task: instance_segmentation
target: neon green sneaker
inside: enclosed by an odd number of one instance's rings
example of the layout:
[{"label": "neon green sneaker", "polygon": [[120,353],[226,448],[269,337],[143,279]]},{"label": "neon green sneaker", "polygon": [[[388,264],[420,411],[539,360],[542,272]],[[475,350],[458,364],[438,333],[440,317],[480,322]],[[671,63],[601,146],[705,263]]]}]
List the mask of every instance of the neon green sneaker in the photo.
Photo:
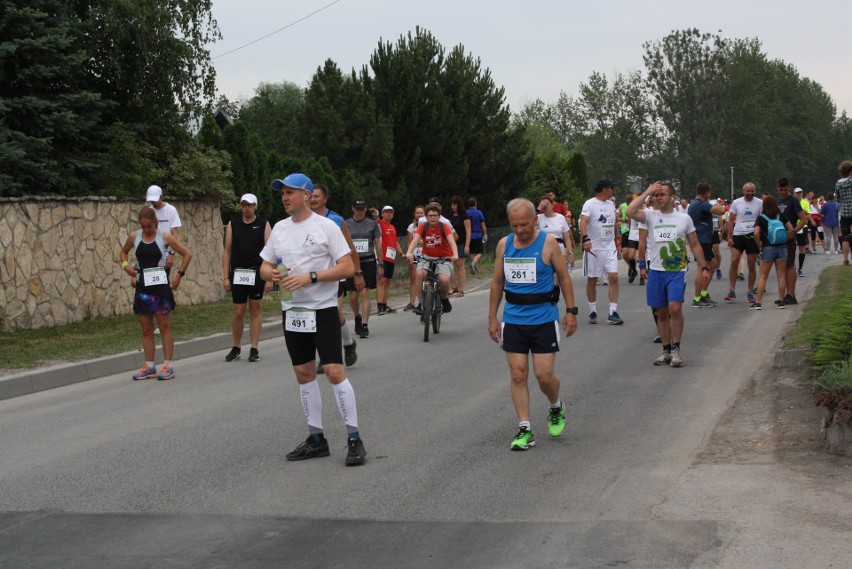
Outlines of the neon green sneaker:
[{"label": "neon green sneaker", "polygon": [[531,430],[525,427],[521,427],[518,433],[511,444],[511,450],[516,451],[522,451],[527,450],[531,447],[535,446],[534,436]]},{"label": "neon green sneaker", "polygon": [[551,437],[557,437],[561,435],[565,428],[566,419],[565,421],[564,403],[558,408],[552,408],[549,410],[548,421],[548,429]]}]

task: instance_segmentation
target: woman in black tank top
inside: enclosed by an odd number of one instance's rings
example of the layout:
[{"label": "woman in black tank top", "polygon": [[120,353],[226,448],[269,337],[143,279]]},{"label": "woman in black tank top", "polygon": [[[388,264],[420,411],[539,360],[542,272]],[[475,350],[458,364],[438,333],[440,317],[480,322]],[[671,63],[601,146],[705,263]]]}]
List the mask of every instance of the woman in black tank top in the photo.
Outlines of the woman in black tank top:
[{"label": "woman in black tank top", "polygon": [[[171,327],[170,313],[175,307],[173,291],[178,288],[191,259],[191,252],[174,237],[170,233],[158,231],[158,223],[154,209],[145,206],[139,215],[140,230],[131,232],[120,253],[122,269],[136,280],[133,308],[139,320],[143,338],[143,346],[146,363],[137,373],[132,376],[134,380],[154,378],[167,381],[175,376],[172,363],[174,348],[174,339]],[[179,269],[170,284],[164,268],[168,247],[181,255],[182,261]],[[159,374],[154,366],[155,349],[154,322],[155,317],[160,331],[164,358],[164,364]],[[129,265],[128,255],[131,250],[135,250],[136,266]]]}]

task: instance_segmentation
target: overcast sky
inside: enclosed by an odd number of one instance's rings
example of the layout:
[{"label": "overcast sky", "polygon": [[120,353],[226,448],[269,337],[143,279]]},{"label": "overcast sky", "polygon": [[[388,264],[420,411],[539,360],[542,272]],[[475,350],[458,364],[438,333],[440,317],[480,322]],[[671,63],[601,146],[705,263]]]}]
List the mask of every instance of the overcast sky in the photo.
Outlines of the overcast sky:
[{"label": "overcast sky", "polygon": [[[505,87],[506,99],[514,112],[535,98],[554,103],[561,90],[573,95],[594,70],[610,77],[615,73],[643,69],[643,42],[660,40],[674,29],[695,28],[729,38],[758,38],[770,59],[780,59],[796,67],[800,75],[820,83],[840,110],[852,111],[852,1],[848,0],[719,0],[702,2],[665,0],[558,1],[552,0],[337,0],[214,0],[213,13],[225,38],[212,46],[219,91],[232,100],[250,98],[259,83],[289,81],[305,87],[319,65],[332,58],[345,73],[366,65],[380,40],[393,42],[418,26],[431,32],[447,51],[460,44],[490,70],[495,84]],[[292,24],[289,28],[231,54],[227,52]],[[330,4],[323,10],[297,23],[293,23]]]}]

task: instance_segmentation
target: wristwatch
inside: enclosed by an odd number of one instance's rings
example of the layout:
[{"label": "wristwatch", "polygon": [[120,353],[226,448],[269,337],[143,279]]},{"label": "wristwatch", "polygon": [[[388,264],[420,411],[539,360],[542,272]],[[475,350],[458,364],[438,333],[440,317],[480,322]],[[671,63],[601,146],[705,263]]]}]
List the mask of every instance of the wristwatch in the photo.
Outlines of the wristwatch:
[{"label": "wristwatch", "polygon": [[359,271],[355,273],[355,276],[363,276],[363,272],[361,271]]},{"label": "wristwatch", "polygon": [[186,271],[179,271],[181,270],[177,271],[178,275],[181,275],[179,276],[184,277],[186,273],[184,272]]},{"label": "wristwatch", "polygon": [[566,307],[566,314],[578,315],[578,308],[576,307]]},{"label": "wristwatch", "polygon": [[311,283],[314,284],[318,282],[318,276],[316,272],[311,271],[310,274]]},{"label": "wristwatch", "polygon": [[711,267],[708,265],[706,265],[702,267],[702,271],[711,271]]}]

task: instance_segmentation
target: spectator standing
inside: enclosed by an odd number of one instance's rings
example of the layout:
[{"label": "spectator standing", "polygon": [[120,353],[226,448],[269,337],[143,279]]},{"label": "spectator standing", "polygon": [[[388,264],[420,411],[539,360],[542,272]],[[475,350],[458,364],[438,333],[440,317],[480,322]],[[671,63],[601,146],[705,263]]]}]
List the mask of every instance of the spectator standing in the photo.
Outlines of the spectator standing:
[{"label": "spectator standing", "polygon": [[458,297],[463,297],[466,277],[465,260],[470,251],[471,227],[471,221],[464,207],[463,199],[460,196],[456,195],[451,198],[450,204],[451,208],[449,219],[457,238],[458,258],[454,263],[455,267],[453,278],[456,282],[456,286],[452,290],[453,296]]},{"label": "spectator standing", "polygon": [[835,199],[834,191],[826,193],[826,200],[819,209],[823,220],[824,237],[826,250],[825,254],[830,254],[833,250],[838,256],[841,252],[841,248],[839,236],[839,214],[838,205]]},{"label": "spectator standing", "polygon": [[779,177],[776,184],[778,193],[777,203],[780,211],[793,227],[795,236],[787,241],[786,276],[785,281],[787,290],[784,299],[785,305],[794,305],[798,303],[795,296],[796,288],[797,272],[795,264],[795,257],[798,231],[807,226],[807,217],[801,206],[800,200],[792,195],[790,191],[790,183],[787,177]]},{"label": "spectator standing", "polygon": [[[761,245],[760,260],[760,274],[756,299],[749,308],[755,310],[762,310],[762,300],[771,268],[775,266],[778,283],[778,289],[779,299],[775,301],[775,305],[781,309],[785,308],[784,299],[786,292],[786,260],[787,250],[786,241],[794,236],[793,227],[787,219],[783,218],[778,207],[777,202],[773,196],[767,196],[763,202],[763,212],[755,223],[755,240]],[[784,226],[786,232],[781,243],[772,243],[769,234],[769,225],[771,220],[779,220]]]},{"label": "spectator standing", "polygon": [[852,161],[846,160],[839,165],[839,170],[841,178],[836,182],[835,189],[835,195],[838,205],[840,217],[840,231],[843,254],[843,265],[849,265],[850,245],[852,238]]},{"label": "spectator standing", "polygon": [[470,263],[472,275],[478,273],[478,264],[484,252],[484,244],[487,234],[487,230],[484,213],[477,208],[478,203],[476,198],[472,197],[468,199],[468,205],[467,214],[470,219],[471,230],[470,235]]}]

